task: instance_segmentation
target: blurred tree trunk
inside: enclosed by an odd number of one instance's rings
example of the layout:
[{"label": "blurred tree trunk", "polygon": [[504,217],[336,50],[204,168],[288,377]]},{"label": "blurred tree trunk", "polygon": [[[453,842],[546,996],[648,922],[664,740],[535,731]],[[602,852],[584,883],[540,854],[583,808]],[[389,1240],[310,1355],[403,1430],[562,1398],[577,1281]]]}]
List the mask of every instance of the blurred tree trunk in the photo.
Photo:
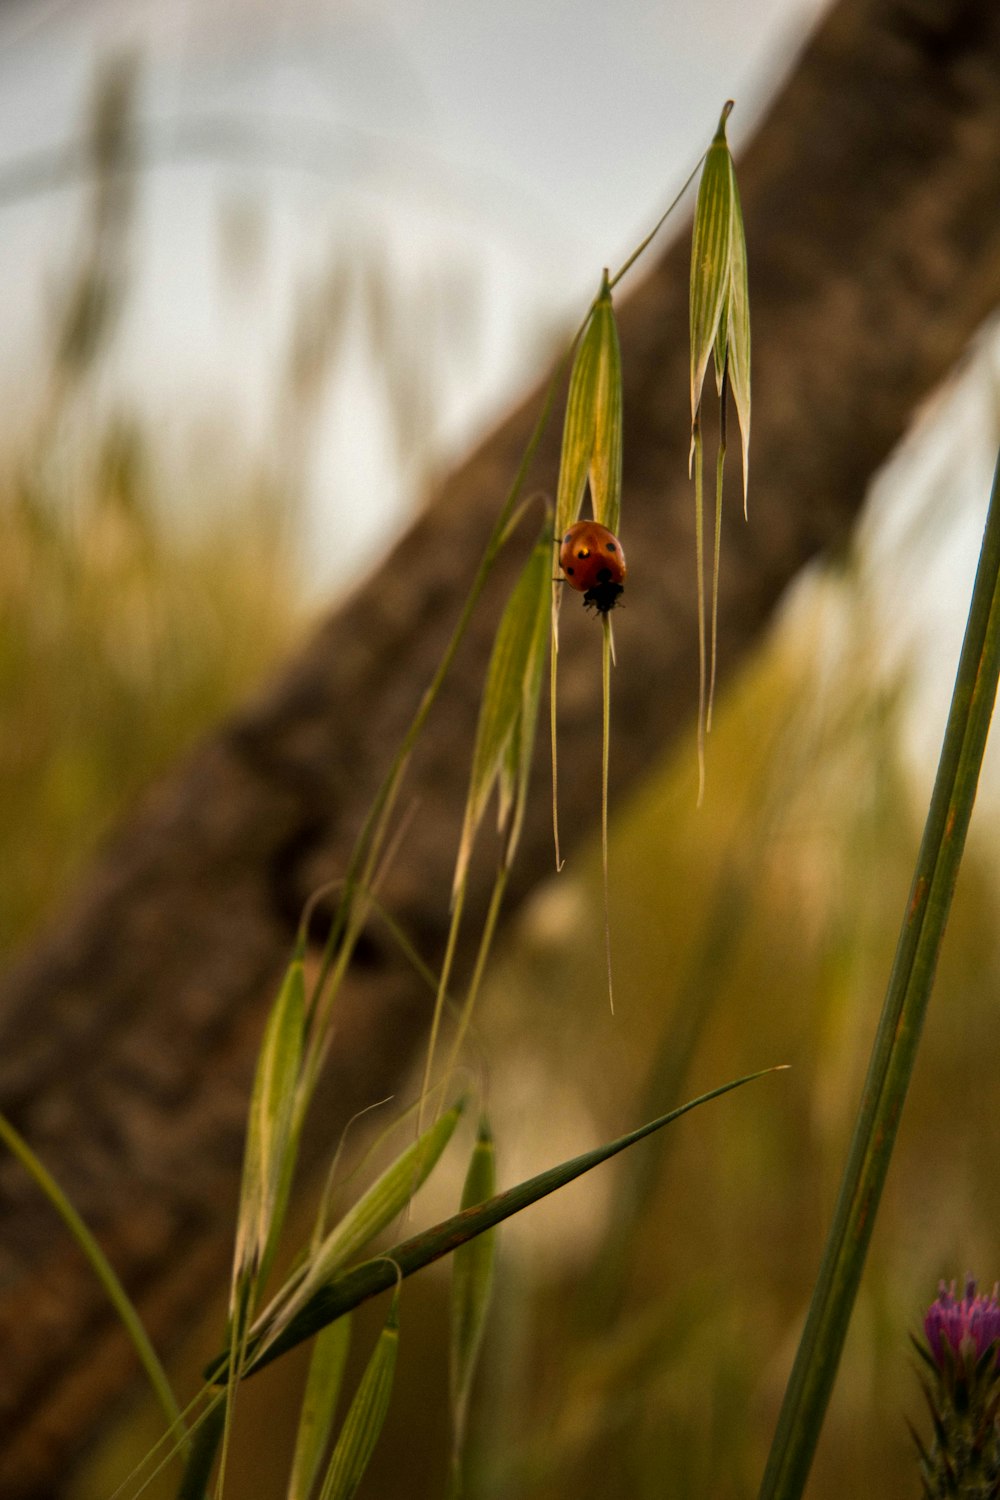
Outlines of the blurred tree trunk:
[{"label": "blurred tree trunk", "polygon": [[[161,1345],[167,1346],[225,1274],[253,1049],[302,904],[313,888],[341,871],[365,808],[435,666],[539,406],[535,393],[455,473],[376,576],[356,593],[347,578],[337,610],[272,685],[155,788],[99,859],[76,898],[0,984],[0,1101],[98,1232]],[[872,474],[1000,297],[1000,11],[994,0],[841,0],[809,44],[739,166],[750,249],[756,395],[749,527],[733,512],[725,539],[720,624],[723,675],[756,643],[782,591],[811,557],[844,544]],[[629,608],[618,619],[613,795],[618,799],[691,722],[697,696],[692,497],[687,478],[687,241],[681,241],[620,305],[625,374],[625,538],[630,564]],[[137,1373],[92,1278],[39,1194],[7,1160],[0,1163],[0,1491],[7,1499],[57,1494],[72,1458]],[[498,607],[524,549],[508,547],[435,712],[407,783],[417,810],[385,886],[385,899],[425,954],[438,960],[479,689]],[[341,1014],[329,1088],[329,1128],[397,1080],[427,1022],[429,1003],[376,929],[365,935]],[[598,808],[597,632],[581,612],[567,609],[562,687],[561,795],[568,843],[592,832]],[[510,908],[552,869],[545,774],[538,776]],[[531,484],[553,490],[561,416],[545,440]],[[473,871],[472,909],[482,902],[490,871],[486,859]],[[706,103],[706,140],[721,100]]]}]

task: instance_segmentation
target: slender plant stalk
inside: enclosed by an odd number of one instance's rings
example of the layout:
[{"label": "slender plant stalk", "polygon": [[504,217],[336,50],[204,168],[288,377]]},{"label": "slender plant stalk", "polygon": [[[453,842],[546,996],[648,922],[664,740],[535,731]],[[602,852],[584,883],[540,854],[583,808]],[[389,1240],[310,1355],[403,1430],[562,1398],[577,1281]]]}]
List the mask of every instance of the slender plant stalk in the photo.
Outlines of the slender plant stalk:
[{"label": "slender plant stalk", "polygon": [[760,1490],[760,1500],[796,1500],[803,1493],[839,1363],[915,1059],[972,810],[997,689],[1000,666],[1000,462],[999,458],[952,701],[924,832],[835,1214]]},{"label": "slender plant stalk", "polygon": [[556,871],[561,872],[565,861],[561,857],[559,833],[558,798],[557,704],[558,627],[560,596],[558,581],[553,580],[552,618],[550,640],[550,729],[553,837]]},{"label": "slender plant stalk", "polygon": [[113,1306],[135,1349],[138,1357],[170,1426],[182,1434],[182,1447],[187,1445],[185,1424],[166,1374],[150,1341],[137,1311],[97,1241],[61,1188],[13,1125],[0,1113],[0,1138],[17,1158],[59,1215],[88,1261]]},{"label": "slender plant stalk", "polygon": [[177,1500],[204,1500],[208,1490],[216,1454],[226,1424],[228,1405],[226,1401],[220,1400],[209,1408],[195,1434],[177,1495]]},{"label": "slender plant stalk", "polygon": [[444,1076],[448,1077],[456,1067],[458,1058],[468,1030],[481,985],[496,929],[509,875],[509,868],[506,864],[499,869],[494,885],[480,940],[473,972],[462,1008],[450,1050]]},{"label": "slender plant stalk", "polygon": [[707,153],[703,153],[680,189],[653,228],[628,257],[614,275],[608,280],[608,290],[613,290],[626,274],[642,255],[659,233],[669,216],[678,205],[699,172],[705,159]]},{"label": "slender plant stalk", "polygon": [[466,881],[464,877],[456,893],[452,911],[445,954],[437,989],[417,1117],[417,1136],[422,1132],[423,1112],[430,1089],[433,1065],[439,1030],[448,988],[466,892]]},{"label": "slender plant stalk", "polygon": [[608,797],[610,746],[610,677],[614,651],[611,618],[606,612],[603,616],[602,685],[603,706],[602,717],[602,772],[601,835],[605,949],[609,1004],[613,1015],[614,1007],[611,948],[608,840]]}]

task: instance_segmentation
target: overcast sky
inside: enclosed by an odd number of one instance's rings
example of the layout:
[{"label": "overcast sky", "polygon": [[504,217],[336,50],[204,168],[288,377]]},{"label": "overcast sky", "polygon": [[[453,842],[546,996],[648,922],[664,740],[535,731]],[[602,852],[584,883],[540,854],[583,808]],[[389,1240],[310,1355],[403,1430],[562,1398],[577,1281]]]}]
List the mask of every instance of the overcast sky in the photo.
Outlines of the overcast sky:
[{"label": "overcast sky", "polygon": [[[133,247],[136,275],[105,383],[152,421],[183,428],[233,409],[241,433],[266,443],[274,420],[275,372],[284,368],[297,299],[333,256],[372,245],[401,290],[397,321],[427,313],[436,276],[442,317],[465,318],[467,340],[433,369],[438,445],[455,454],[537,369],[546,337],[578,313],[604,265],[622,259],[674,194],[711,137],[723,100],[738,100],[730,132],[737,145],[790,61],[817,11],[816,0],[699,0],[699,4],[514,0],[497,7],[482,0],[292,0],[281,7],[259,0],[9,0],[0,9],[0,187],[5,165],[78,136],[100,58],[133,48],[142,61],[140,121],[160,145],[184,122],[226,119],[245,131],[246,153],[164,153],[144,174]],[[9,416],[30,410],[55,294],[73,261],[85,200],[81,187],[1,200],[0,266],[7,291],[0,317],[0,380]],[[378,399],[359,348],[327,394],[308,480],[316,516],[332,506],[346,514],[362,554],[407,497],[379,427]],[[255,260],[242,300],[234,296],[225,228],[252,223]]]}]

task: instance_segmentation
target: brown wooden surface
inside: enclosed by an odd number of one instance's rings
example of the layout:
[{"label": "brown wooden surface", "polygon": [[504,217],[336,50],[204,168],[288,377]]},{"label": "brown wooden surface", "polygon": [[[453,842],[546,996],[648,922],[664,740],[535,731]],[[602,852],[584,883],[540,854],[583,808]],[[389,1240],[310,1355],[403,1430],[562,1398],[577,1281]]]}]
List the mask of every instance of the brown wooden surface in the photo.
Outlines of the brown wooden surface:
[{"label": "brown wooden surface", "polygon": [[[532,396],[455,473],[376,578],[350,594],[275,681],[153,790],[97,862],[74,900],[0,983],[0,1103],[46,1160],[97,1231],[163,1346],[225,1274],[253,1047],[303,899],[340,869],[367,802],[437,660],[538,407]],[[720,616],[722,676],[753,646],[785,586],[813,555],[843,544],[873,472],[1000,295],[1000,7],[990,0],[841,0],[808,47],[739,166],[751,261],[755,397],[750,526],[737,519],[736,483],[726,531]],[[687,480],[687,242],[679,242],[620,304],[626,419],[623,535],[630,562],[628,609],[618,617],[612,794],[619,797],[690,723],[697,695],[692,499]],[[48,1207],[12,1162],[0,1163],[0,1496],[56,1495],[68,1466],[136,1372],[101,1295]],[[407,785],[417,810],[384,892],[387,900],[429,958],[438,960],[481,677],[500,601],[522,552],[509,549],[434,715]],[[428,1016],[428,1001],[373,929],[341,1013],[324,1130],[380,1093],[406,1063]],[[564,610],[560,764],[567,844],[592,830],[598,809],[597,629],[579,610]],[[552,869],[545,775],[538,776],[510,908]],[[538,464],[532,486],[553,486],[558,420]],[[491,867],[485,859],[474,870],[471,909],[481,904]],[[706,105],[706,141],[721,100]]]}]

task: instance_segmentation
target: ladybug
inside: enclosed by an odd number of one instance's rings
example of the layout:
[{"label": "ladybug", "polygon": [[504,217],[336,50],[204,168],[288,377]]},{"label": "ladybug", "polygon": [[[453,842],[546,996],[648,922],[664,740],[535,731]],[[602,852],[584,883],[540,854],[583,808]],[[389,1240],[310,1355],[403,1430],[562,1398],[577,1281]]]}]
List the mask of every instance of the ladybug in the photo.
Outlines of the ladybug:
[{"label": "ladybug", "polygon": [[627,568],[621,544],[611,531],[596,522],[584,520],[572,525],[564,536],[560,547],[559,562],[566,581],[574,590],[584,593],[584,607],[593,607],[601,614],[606,614],[615,606],[623,592]]}]

